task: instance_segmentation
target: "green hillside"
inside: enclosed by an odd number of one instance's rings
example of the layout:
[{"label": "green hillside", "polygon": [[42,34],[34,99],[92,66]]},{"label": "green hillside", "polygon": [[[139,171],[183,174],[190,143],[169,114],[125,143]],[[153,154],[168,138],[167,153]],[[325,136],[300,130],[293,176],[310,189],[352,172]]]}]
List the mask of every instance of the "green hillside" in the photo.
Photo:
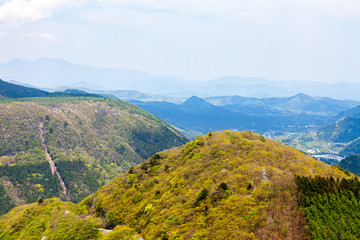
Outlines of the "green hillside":
[{"label": "green hillside", "polygon": [[340,161],[338,165],[342,168],[347,170],[359,176],[360,176],[360,155],[351,155],[347,157]]},{"label": "green hillside", "polygon": [[143,110],[129,103],[92,97],[49,97],[41,98],[10,100],[4,100],[0,105],[0,193],[0,213],[4,213],[17,205],[36,201],[40,197],[47,198],[56,197],[77,202],[95,191],[111,179],[159,151],[185,143],[186,139],[171,127]]},{"label": "green hillside", "polygon": [[[97,228],[98,223],[91,219],[81,218],[76,215],[77,207],[74,203],[68,202],[62,202],[58,199],[47,199],[40,203],[35,203],[21,206],[14,209],[6,215],[0,218],[0,225],[3,227],[0,230],[0,239],[17,239],[36,240],[41,239],[44,235],[47,239],[68,240],[81,240],[96,239],[100,237],[101,235]],[[11,223],[11,227],[3,228],[7,223]]]},{"label": "green hillside", "polygon": [[286,144],[309,154],[333,154],[342,156],[346,156],[360,153],[360,118],[350,117],[345,117],[329,124],[321,128],[316,131],[312,131],[300,133],[296,133],[286,134],[282,136],[275,138],[280,141]]},{"label": "green hillside", "polygon": [[345,156],[360,154],[360,137],[358,137],[358,138],[354,140],[345,146],[345,147],[340,153]]},{"label": "green hillside", "polygon": [[359,137],[360,137],[360,118],[347,117],[342,119],[341,119],[319,130],[318,133],[319,138],[324,140],[343,143],[347,143]]},{"label": "green hillside", "polygon": [[301,177],[297,176],[296,181],[300,193],[298,198],[301,206],[304,210],[308,225],[304,230],[309,231],[312,239],[327,239],[336,240],[340,239],[345,240],[355,240],[360,238],[360,211],[359,207],[360,201],[360,181],[356,178],[348,178],[338,179],[331,177],[324,177],[316,176],[315,178],[309,177]]},{"label": "green hillside", "polygon": [[[326,177],[333,176],[337,178],[349,177],[337,168],[316,160],[280,143],[264,138],[260,135],[250,132],[242,132],[223,131],[201,136],[181,147],[159,152],[143,163],[136,166],[104,186],[99,191],[83,200],[76,209],[70,210],[74,227],[55,216],[44,219],[42,225],[32,216],[43,215],[44,211],[57,212],[47,199],[44,203],[23,206],[15,209],[0,219],[0,229],[3,233],[3,238],[22,239],[18,237],[28,232],[36,233],[37,238],[45,236],[49,239],[60,239],[60,233],[73,232],[79,221],[89,221],[85,224],[96,224],[99,233],[109,233],[105,236],[90,232],[88,239],[132,239],[138,234],[146,239],[309,239],[311,232],[306,230],[308,224],[304,212],[298,205],[298,193],[294,175],[307,176],[320,175]],[[24,213],[25,209],[33,214]],[[87,228],[76,230],[82,232]]]},{"label": "green hillside", "polygon": [[45,91],[34,88],[26,87],[15,84],[9,83],[0,79],[0,98],[4,97],[11,98],[15,98],[34,97],[43,97],[48,95],[51,94]]}]

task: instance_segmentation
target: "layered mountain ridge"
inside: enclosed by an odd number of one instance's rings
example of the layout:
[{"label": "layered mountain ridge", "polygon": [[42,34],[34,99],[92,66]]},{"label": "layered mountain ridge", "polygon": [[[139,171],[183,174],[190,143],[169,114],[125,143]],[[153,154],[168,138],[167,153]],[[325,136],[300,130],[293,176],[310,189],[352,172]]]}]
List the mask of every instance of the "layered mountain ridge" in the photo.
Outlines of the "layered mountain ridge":
[{"label": "layered mountain ridge", "polygon": [[14,80],[42,88],[51,88],[65,86],[68,88],[76,88],[80,87],[84,88],[104,90],[117,89],[142,91],[141,92],[179,97],[189,97],[193,95],[197,95],[203,97],[209,97],[221,95],[240,95],[248,97],[288,97],[300,93],[304,93],[313,96],[327,96],[340,99],[351,99],[360,100],[358,94],[360,87],[359,83],[343,83],[327,84],[316,82],[292,81],[276,81],[252,77],[225,76],[220,78],[207,81],[194,81],[178,77],[147,73],[136,70],[111,68],[102,68],[70,63],[61,59],[53,59],[42,58],[32,61],[17,59],[0,65],[0,78],[7,80],[7,81]]}]

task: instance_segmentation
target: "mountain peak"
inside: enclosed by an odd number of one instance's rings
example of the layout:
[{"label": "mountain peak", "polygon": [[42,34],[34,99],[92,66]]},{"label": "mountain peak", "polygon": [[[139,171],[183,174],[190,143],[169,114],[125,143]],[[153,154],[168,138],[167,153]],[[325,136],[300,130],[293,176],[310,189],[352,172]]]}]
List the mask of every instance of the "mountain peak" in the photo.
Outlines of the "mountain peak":
[{"label": "mountain peak", "polygon": [[297,94],[290,98],[294,98],[307,99],[312,99],[314,98],[310,96],[303,93],[298,93],[300,94]]},{"label": "mountain peak", "polygon": [[190,111],[198,111],[211,110],[217,107],[215,107],[215,106],[203,99],[196,96],[192,96],[180,105],[180,106],[183,110]]},{"label": "mountain peak", "polygon": [[207,103],[205,100],[196,96],[191,96],[193,97],[188,98],[183,104],[187,102],[206,102]]}]

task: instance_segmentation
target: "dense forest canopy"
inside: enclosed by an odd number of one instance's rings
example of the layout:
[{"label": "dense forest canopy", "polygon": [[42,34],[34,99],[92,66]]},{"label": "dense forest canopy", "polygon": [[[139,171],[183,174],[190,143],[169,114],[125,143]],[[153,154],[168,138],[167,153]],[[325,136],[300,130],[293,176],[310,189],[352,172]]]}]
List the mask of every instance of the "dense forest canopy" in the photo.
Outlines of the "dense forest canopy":
[{"label": "dense forest canopy", "polygon": [[[324,177],[347,178],[349,173],[316,160],[282,144],[248,131],[243,132],[223,131],[200,136],[193,141],[179,147],[157,153],[146,161],[132,168],[107,184],[94,194],[86,198],[72,210],[66,210],[75,215],[72,220],[76,226],[78,221],[91,221],[87,224],[95,224],[100,229],[109,229],[109,233],[103,239],[116,239],[125,236],[129,239],[138,234],[146,239],[284,239],[309,239],[311,232],[304,230],[308,224],[304,211],[298,204],[299,194],[294,175],[303,176],[312,176],[319,175]],[[44,203],[23,206],[15,209],[0,219],[0,228],[4,232],[3,236],[19,236],[28,232],[36,232],[37,236],[42,237],[54,231],[71,232],[74,228],[51,217],[44,220],[42,227],[38,226],[38,219],[27,215],[25,211],[41,215],[43,210],[52,211],[53,206],[46,199]],[[19,221],[28,223],[17,228],[11,227]],[[94,239],[100,239],[101,235],[92,235]]]},{"label": "dense forest canopy", "polygon": [[[60,96],[54,97],[19,99],[14,100],[8,99],[2,100],[0,106],[0,192],[5,193],[0,195],[0,213],[4,213],[16,205],[36,201],[38,197],[48,198],[57,197],[77,202],[95,191],[111,179],[159,151],[185,143],[187,140],[173,128],[145,111],[131,104],[117,100],[111,100],[94,97],[72,97]],[[59,175],[52,173],[48,162],[50,157],[53,162]],[[62,194],[64,186],[68,194]],[[63,187],[60,177],[63,181]]]}]

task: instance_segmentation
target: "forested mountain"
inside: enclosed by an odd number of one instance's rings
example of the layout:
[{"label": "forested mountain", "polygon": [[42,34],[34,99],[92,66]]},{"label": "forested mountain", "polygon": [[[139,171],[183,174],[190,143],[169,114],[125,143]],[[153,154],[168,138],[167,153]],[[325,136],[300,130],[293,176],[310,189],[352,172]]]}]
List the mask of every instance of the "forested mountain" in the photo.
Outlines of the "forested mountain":
[{"label": "forested mountain", "polygon": [[354,140],[345,146],[340,153],[341,154],[344,156],[346,156],[360,154],[360,137],[358,137],[358,138]]},{"label": "forested mountain", "polygon": [[286,135],[277,139],[298,149],[306,152],[310,154],[327,154],[345,156],[360,154],[360,107],[357,106],[339,113],[334,117],[329,116],[326,125],[318,128],[316,131]]},{"label": "forested mountain", "polygon": [[334,123],[330,124],[325,127],[317,131],[319,138],[326,140],[329,140],[335,142],[343,143],[347,143],[352,141],[359,137],[360,137],[360,118],[356,118],[348,117],[335,121]]},{"label": "forested mountain", "polygon": [[94,97],[66,97],[62,96],[13,100],[5,99],[0,105],[0,213],[5,213],[16,205],[36,201],[38,197],[48,198],[56,197],[77,202],[93,192],[121,172],[127,171],[130,167],[142,161],[158,151],[185,143],[187,140],[173,128],[145,111],[129,103],[117,100],[111,100]]},{"label": "forested mountain", "polygon": [[338,165],[342,168],[347,170],[351,172],[360,176],[360,155],[351,155],[347,157],[340,161]]},{"label": "forested mountain", "polygon": [[[107,184],[94,194],[86,198],[77,206],[51,199],[29,205],[18,207],[0,218],[0,238],[20,239],[24,236],[36,239],[44,238],[49,239],[137,239],[141,237],[148,239],[316,239],[317,233],[313,231],[311,219],[302,209],[302,197],[308,193],[296,176],[320,175],[324,177],[343,178],[351,179],[347,172],[314,159],[280,143],[268,139],[249,131],[242,132],[224,131],[201,136],[181,147],[159,152],[143,163],[136,166]],[[349,213],[340,210],[345,220]],[[354,180],[349,181],[347,187],[351,185]]]},{"label": "forested mountain", "polygon": [[335,118],[337,120],[342,119],[340,118],[351,117],[356,118],[360,117],[360,105],[357,106],[352,108],[345,111],[339,113]]},{"label": "forested mountain", "polygon": [[0,79],[0,96],[8,98],[15,98],[34,97],[43,97],[48,95],[51,93],[44,91],[35,88],[31,88],[14,84],[4,81]]},{"label": "forested mountain", "polygon": [[326,98],[315,98],[303,94],[299,94],[290,98],[272,98],[266,99],[248,98],[237,96],[231,96],[215,97],[203,99],[194,96],[179,104],[160,101],[131,101],[131,102],[179,128],[183,129],[188,132],[188,137],[194,137],[200,133],[204,134],[212,131],[229,129],[244,130],[252,130],[259,133],[277,135],[287,132],[303,132],[316,129],[323,126],[339,112],[357,105],[356,101],[343,101]]},{"label": "forested mountain", "polygon": [[346,145],[341,149],[340,154],[345,156],[357,154],[360,154],[360,107],[358,106],[345,111],[340,113],[334,118],[334,122],[323,128],[319,130],[318,135],[323,139],[327,139],[335,142],[346,143]]},{"label": "forested mountain", "polygon": [[303,230],[309,231],[312,239],[334,239],[355,240],[360,238],[360,211],[359,207],[360,199],[360,181],[356,178],[348,178],[338,179],[331,176],[326,178],[321,176],[309,177],[301,177],[297,176],[296,179],[297,188],[300,193],[298,198],[301,207],[305,210],[305,214],[309,227]]},{"label": "forested mountain", "polygon": [[307,153],[315,156],[322,160],[329,159],[329,163],[331,162],[335,164],[345,156],[356,154],[360,154],[360,118],[343,118],[326,126],[315,131],[288,134],[275,138],[279,141],[281,141],[290,146]]},{"label": "forested mountain", "polygon": [[223,106],[227,108],[231,106],[235,109],[236,105],[238,109],[245,110],[240,106],[245,107],[246,105],[249,109],[251,107],[255,107],[259,108],[262,107],[267,110],[272,109],[268,114],[283,114],[290,111],[315,113],[328,114],[338,114],[339,112],[347,110],[358,105],[359,103],[355,101],[347,100],[338,100],[325,97],[312,97],[302,93],[293,96],[285,98],[251,98],[236,96],[229,96],[217,97],[205,98],[205,100],[215,105]]}]

